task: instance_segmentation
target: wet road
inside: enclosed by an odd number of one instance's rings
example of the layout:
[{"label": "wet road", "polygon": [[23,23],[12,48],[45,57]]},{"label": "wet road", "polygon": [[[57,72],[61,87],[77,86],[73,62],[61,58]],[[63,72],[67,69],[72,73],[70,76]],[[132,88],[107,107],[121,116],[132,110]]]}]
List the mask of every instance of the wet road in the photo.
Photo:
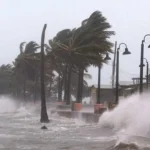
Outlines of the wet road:
[{"label": "wet road", "polygon": [[15,112],[7,113],[1,113],[0,116],[0,149],[4,149],[19,150],[23,149],[28,150],[26,149],[35,150],[56,150],[60,149],[67,150],[69,149],[74,150],[82,150],[86,149],[87,150],[104,148],[108,148],[112,145],[114,144],[113,138],[114,139],[113,135],[114,133],[110,130],[109,132],[107,128],[104,129],[100,128],[98,124],[89,124],[85,123],[80,120],[76,119],[69,119],[61,117],[60,117],[56,114],[51,115],[50,113],[49,116],[51,120],[51,122],[50,123],[45,125],[48,127],[48,130],[44,131],[40,129],[43,124],[39,123],[39,114],[33,111],[32,112],[27,111],[26,108],[22,107]]},{"label": "wet road", "polygon": [[[0,121],[0,149],[5,150],[108,150],[112,149],[116,150],[123,149],[121,150],[138,149],[150,149],[149,147],[150,141],[149,136],[141,137],[137,134],[134,134],[134,136],[126,135],[130,132],[124,132],[126,131],[131,131],[130,127],[129,130],[127,125],[132,121],[130,120],[125,120],[124,114],[120,112],[124,108],[117,108],[114,112],[106,112],[101,119],[100,123],[92,123],[88,124],[79,119],[72,119],[61,117],[56,114],[51,114],[50,111],[51,109],[48,110],[48,114],[51,121],[48,125],[47,123],[48,130],[43,130],[39,129],[44,125],[39,122],[40,118],[40,109],[39,105],[35,106],[34,107],[30,105],[25,107],[17,106],[17,107],[9,103],[9,108],[3,110],[1,106]],[[138,126],[137,130],[140,131],[140,126]],[[114,120],[114,115],[116,116],[116,120]],[[116,112],[115,111],[119,111],[120,113]],[[116,113],[118,114],[118,116],[115,114]],[[142,148],[139,146],[142,145]],[[135,127],[132,128],[136,129]],[[119,116],[122,115],[122,117]]]}]

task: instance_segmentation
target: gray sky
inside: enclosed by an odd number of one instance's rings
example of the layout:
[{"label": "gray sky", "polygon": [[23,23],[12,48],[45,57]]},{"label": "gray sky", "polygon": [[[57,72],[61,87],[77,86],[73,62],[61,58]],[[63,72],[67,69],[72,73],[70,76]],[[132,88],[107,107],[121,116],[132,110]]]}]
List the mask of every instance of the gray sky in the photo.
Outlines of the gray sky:
[{"label": "gray sky", "polygon": [[[150,33],[150,0],[0,0],[0,52],[1,50],[0,59],[0,64],[7,63],[11,63],[19,52],[19,44],[24,41],[28,42],[33,40],[40,43],[41,32],[44,23],[47,23],[48,25],[46,32],[46,40],[51,39],[59,31],[66,28],[71,28],[78,27],[81,23],[81,21],[88,17],[93,11],[97,10],[101,11],[108,21],[112,26],[112,30],[116,32],[115,36],[111,38],[112,42],[118,41],[118,43],[123,42],[127,44],[129,49],[133,54],[129,56],[120,55],[120,80],[130,80],[134,76],[138,76],[139,74],[140,47],[142,38],[145,34]],[[102,72],[102,84],[110,84],[111,75],[112,71],[112,61],[110,61],[108,65],[104,65]],[[97,84],[97,68],[93,68],[91,67],[88,72],[92,74],[93,78],[89,83]],[[146,41],[145,48],[145,57],[150,61],[150,51],[147,47],[150,42],[150,37],[148,37]]]}]

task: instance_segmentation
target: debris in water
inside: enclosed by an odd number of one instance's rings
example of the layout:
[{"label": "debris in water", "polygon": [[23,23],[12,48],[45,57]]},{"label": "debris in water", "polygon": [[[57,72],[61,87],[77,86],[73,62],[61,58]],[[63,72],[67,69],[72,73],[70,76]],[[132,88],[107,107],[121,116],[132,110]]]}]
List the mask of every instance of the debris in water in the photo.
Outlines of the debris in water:
[{"label": "debris in water", "polygon": [[121,142],[119,144],[115,146],[115,149],[117,150],[126,148],[134,150],[138,150],[139,148],[135,143],[131,143],[129,144]]},{"label": "debris in water", "polygon": [[41,129],[46,130],[48,129],[46,126],[42,126]]}]

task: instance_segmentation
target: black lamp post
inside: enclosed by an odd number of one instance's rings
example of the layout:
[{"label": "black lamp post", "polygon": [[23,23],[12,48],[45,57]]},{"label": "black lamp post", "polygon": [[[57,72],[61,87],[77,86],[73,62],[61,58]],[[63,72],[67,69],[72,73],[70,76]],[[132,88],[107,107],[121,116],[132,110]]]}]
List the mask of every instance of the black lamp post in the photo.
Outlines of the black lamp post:
[{"label": "black lamp post", "polygon": [[143,91],[143,65],[144,51],[144,43],[147,36],[150,36],[150,34],[146,34],[143,39],[141,45],[141,54],[140,67],[140,93],[144,92]]},{"label": "black lamp post", "polygon": [[[98,83],[97,96],[97,104],[100,104],[100,89],[101,75],[101,65],[99,65],[98,68]],[[103,59],[107,61],[107,60],[111,60],[111,58],[110,58],[108,53],[107,53],[105,58]]]},{"label": "black lamp post", "polygon": [[146,61],[146,84],[148,90],[148,81],[149,69],[149,64],[146,58],[144,58]]},{"label": "black lamp post", "polygon": [[119,52],[121,45],[125,45],[125,51],[124,50],[123,55],[127,55],[132,53],[128,50],[128,49],[126,44],[125,43],[121,43],[117,49],[117,54],[116,67],[116,102],[115,100],[116,104],[118,104],[119,98]]}]

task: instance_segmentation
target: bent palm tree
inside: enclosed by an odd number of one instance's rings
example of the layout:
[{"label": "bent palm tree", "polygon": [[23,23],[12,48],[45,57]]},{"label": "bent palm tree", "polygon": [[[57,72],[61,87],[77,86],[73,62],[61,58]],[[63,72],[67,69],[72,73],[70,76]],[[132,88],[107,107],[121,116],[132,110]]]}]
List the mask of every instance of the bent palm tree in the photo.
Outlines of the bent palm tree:
[{"label": "bent palm tree", "polygon": [[46,122],[50,122],[49,121],[47,113],[46,105],[45,92],[44,76],[45,71],[44,68],[45,67],[44,64],[45,60],[44,62],[44,47],[45,33],[46,27],[47,25],[45,24],[42,32],[41,43],[41,117],[40,121],[43,122],[48,123]]},{"label": "bent palm tree", "polygon": [[78,72],[79,76],[77,100],[79,102],[81,102],[82,96],[83,76],[85,68],[91,65],[95,65],[96,66],[101,65],[105,62],[103,58],[105,54],[111,52],[111,48],[113,45],[112,43],[108,41],[109,37],[115,33],[113,31],[109,31],[107,30],[111,27],[110,25],[106,20],[106,18],[102,16],[101,12],[97,11],[94,11],[89,18],[83,21],[81,27],[71,30],[67,29],[60,32],[59,32],[53,40],[52,49],[57,57],[67,64],[67,66],[72,65],[76,67],[74,68],[78,68]]},{"label": "bent palm tree", "polygon": [[14,69],[16,76],[17,81],[19,82],[18,87],[17,89],[21,88],[19,86],[20,82],[23,86],[23,89],[24,101],[26,98],[25,94],[26,90],[26,81],[27,79],[31,79],[35,78],[33,76],[35,75],[35,71],[34,71],[36,67],[34,66],[37,62],[37,57],[34,55],[37,53],[35,53],[39,47],[38,44],[32,41],[28,43],[25,47],[25,49],[23,49],[23,47],[25,43],[26,42],[22,42],[20,45],[20,53],[15,60],[14,65]]}]

